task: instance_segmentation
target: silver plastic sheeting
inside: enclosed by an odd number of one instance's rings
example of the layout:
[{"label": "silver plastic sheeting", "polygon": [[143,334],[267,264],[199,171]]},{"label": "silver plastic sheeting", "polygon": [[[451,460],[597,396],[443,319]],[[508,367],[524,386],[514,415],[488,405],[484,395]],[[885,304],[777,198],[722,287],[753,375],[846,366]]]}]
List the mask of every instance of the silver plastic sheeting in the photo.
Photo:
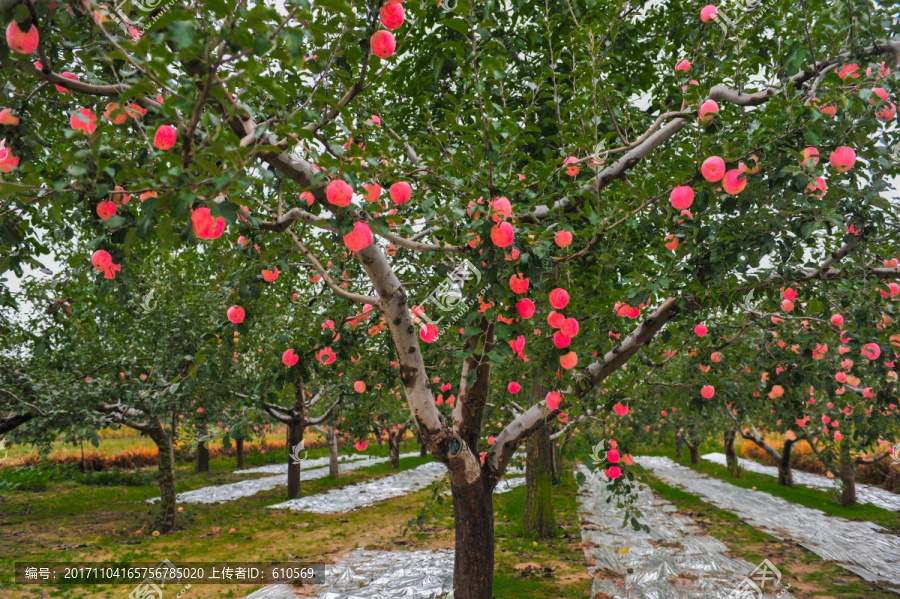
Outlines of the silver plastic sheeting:
[{"label": "silver plastic sheeting", "polygon": [[[869,503],[893,511],[900,511],[900,495],[891,492],[880,488],[857,483],[856,488],[858,502]],[[821,475],[793,470],[792,474],[793,482],[808,487],[830,491],[836,488],[840,479],[830,479]],[[778,471],[776,467],[763,465],[751,460],[738,458],[741,468],[748,471],[778,477]],[[702,458],[720,465],[727,465],[726,456],[722,453],[710,453],[702,456]]]},{"label": "silver plastic sheeting", "polygon": [[512,478],[505,478],[501,479],[494,489],[493,494],[500,494],[508,492],[526,483],[526,477],[514,477]]},{"label": "silver plastic sheeting", "polygon": [[[518,477],[506,478],[501,479],[494,489],[492,494],[501,494],[506,493],[526,483],[526,479],[523,475]],[[448,489],[442,493],[445,496],[452,496],[452,491]]]},{"label": "silver plastic sheeting", "polygon": [[[287,463],[274,464],[242,470],[236,471],[233,474],[252,474],[261,473],[266,474],[287,473]],[[308,460],[303,460],[303,468],[316,468],[330,464],[330,460],[329,456]],[[363,454],[357,455],[342,455],[338,456],[338,460],[339,464],[369,458]]]},{"label": "silver plastic sheeting", "polygon": [[[726,556],[728,549],[720,540],[708,535],[688,517],[678,515],[674,505],[656,497],[648,487],[640,484],[635,505],[642,514],[641,523],[650,527],[650,533],[622,527],[624,512],[616,507],[616,499],[606,503],[611,494],[605,489],[609,481],[600,473],[592,474],[582,467],[581,471],[588,477],[579,492],[579,513],[584,550],[587,561],[596,563],[588,569],[594,578],[591,596],[601,593],[617,599],[720,599],[729,595],[756,568],[753,564]],[[767,597],[789,598],[790,594],[770,584],[762,588]]]},{"label": "silver plastic sheeting", "polygon": [[319,513],[345,513],[389,499],[417,491],[429,485],[447,473],[446,467],[438,462],[429,462],[415,468],[366,483],[360,483],[332,490],[326,493],[294,499],[267,507],[271,509],[286,509]]},{"label": "silver plastic sheeting", "polygon": [[751,525],[781,537],[792,537],[803,546],[823,558],[834,562],[870,582],[885,583],[900,594],[900,537],[871,522],[863,521],[851,521],[827,515],[819,510],[797,505],[763,492],[746,490],[717,479],[706,477],[676,463],[665,457],[645,457],[634,458],[640,465],[651,470],[661,480],[667,484],[684,489],[719,507],[735,514]]},{"label": "silver plastic sheeting", "polygon": [[[284,474],[222,485],[215,485],[179,494],[175,497],[178,503],[201,504],[222,503],[253,495],[263,491],[270,490],[287,484],[286,473],[288,467],[284,464]],[[349,471],[389,461],[387,457],[366,457],[366,458],[347,463],[342,465],[342,471]],[[301,481],[315,480],[329,475],[328,466],[307,470],[301,470]],[[159,501],[160,497],[147,499],[147,503],[155,503]],[[419,454],[415,453],[400,455],[406,457]]]},{"label": "silver plastic sheeting", "polygon": [[[425,551],[379,551],[360,549],[346,554],[337,564],[325,567],[323,578],[326,582],[316,587],[317,599],[437,599],[451,592],[454,557],[452,550]],[[289,585],[271,585],[249,595],[244,599],[294,599],[298,596]]]},{"label": "silver plastic sheeting", "polygon": [[[292,586],[285,584],[278,584],[265,587],[245,597],[245,599],[297,599],[304,596],[299,595]],[[308,599],[308,594],[304,599]]]}]

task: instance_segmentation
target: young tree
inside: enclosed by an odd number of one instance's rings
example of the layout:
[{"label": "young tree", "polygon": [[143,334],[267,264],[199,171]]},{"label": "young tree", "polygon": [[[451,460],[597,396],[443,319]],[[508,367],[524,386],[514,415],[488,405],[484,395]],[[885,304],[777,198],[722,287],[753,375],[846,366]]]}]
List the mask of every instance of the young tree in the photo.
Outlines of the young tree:
[{"label": "young tree", "polygon": [[301,463],[294,457],[303,440],[306,429],[311,426],[318,426],[333,418],[335,408],[339,405],[343,395],[343,391],[339,392],[339,397],[330,404],[321,415],[315,417],[309,416],[309,410],[324,404],[323,400],[334,390],[325,385],[314,395],[309,391],[305,391],[302,379],[298,376],[293,386],[294,399],[292,407],[286,408],[270,402],[264,402],[264,409],[272,418],[286,425],[287,429],[286,440],[286,448],[288,456],[288,498],[294,498],[300,496],[301,484]]}]

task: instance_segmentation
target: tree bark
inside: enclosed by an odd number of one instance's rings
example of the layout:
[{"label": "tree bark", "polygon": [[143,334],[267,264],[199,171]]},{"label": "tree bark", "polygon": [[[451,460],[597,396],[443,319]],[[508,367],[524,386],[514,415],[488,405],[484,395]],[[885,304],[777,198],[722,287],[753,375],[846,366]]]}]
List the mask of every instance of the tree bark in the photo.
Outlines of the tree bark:
[{"label": "tree bark", "polygon": [[524,525],[526,530],[535,533],[542,539],[554,536],[555,530],[555,515],[552,503],[552,486],[553,480],[552,465],[554,449],[550,436],[550,425],[545,425],[529,437],[526,443],[526,495],[524,513]]},{"label": "tree bark", "polygon": [[[195,472],[209,472],[210,453],[205,441],[199,443],[196,450],[195,459]],[[207,434],[203,430],[201,434]]]},{"label": "tree bark", "polygon": [[778,484],[781,486],[792,486],[792,468],[790,463],[794,441],[795,440],[785,439],[783,448],[778,465]]},{"label": "tree bark", "polygon": [[331,426],[327,435],[327,439],[329,446],[329,473],[332,478],[339,478],[340,473],[339,470],[338,454],[339,448],[337,431]]},{"label": "tree bark", "polygon": [[464,488],[451,486],[454,510],[455,530],[454,599],[493,599],[492,589],[494,566],[494,531],[492,489],[487,477],[480,477],[478,481]]},{"label": "tree bark", "polygon": [[305,422],[302,420],[293,420],[287,427],[287,442],[288,464],[288,498],[295,498],[300,495],[301,487],[301,464],[294,462],[290,455],[294,447],[298,445],[303,439],[303,435],[305,428]]},{"label": "tree bark", "polygon": [[176,417],[176,411],[173,411],[172,418],[172,422],[170,430],[171,434],[170,437],[170,450],[169,454],[170,464],[170,469],[174,472],[176,467],[175,460],[175,452],[174,448],[178,438],[178,420]]},{"label": "tree bark", "polygon": [[551,461],[550,465],[551,471],[552,482],[554,486],[558,486],[561,481],[559,463],[562,458],[562,451],[564,442],[558,442],[559,447],[555,446],[558,444],[553,444],[551,439],[551,454],[550,452]]},{"label": "tree bark", "polygon": [[736,454],[735,445],[736,431],[733,429],[729,429],[725,431],[725,446],[726,464],[729,471],[734,478],[739,478],[741,474],[738,459]]},{"label": "tree bark", "polygon": [[841,451],[840,474],[843,485],[842,496],[842,505],[846,507],[852,506],[857,503],[856,492],[856,482],[857,466],[855,461],[851,456],[849,452],[849,448],[842,447]]},{"label": "tree bark", "polygon": [[402,434],[395,431],[390,431],[389,436],[389,447],[390,463],[392,468],[396,469],[400,469],[400,441]]},{"label": "tree bark", "polygon": [[419,431],[417,429],[417,435],[416,439],[420,446],[420,457],[425,458],[428,454],[428,450],[423,440]]},{"label": "tree bark", "polygon": [[156,445],[158,450],[157,460],[158,474],[158,481],[161,497],[159,510],[153,527],[163,534],[170,532],[175,529],[176,499],[174,476],[174,472],[172,468],[172,461],[174,450],[171,440],[162,427],[159,425],[146,431]]},{"label": "tree bark", "polygon": [[689,449],[690,455],[690,461],[691,465],[700,465],[699,443],[687,443]]},{"label": "tree bark", "polygon": [[25,414],[13,414],[0,418],[0,434],[4,434],[11,431],[35,418],[34,414],[27,413]]},{"label": "tree bark", "polygon": [[244,469],[244,443],[243,439],[235,439],[236,447],[236,467],[238,471]]},{"label": "tree bark", "polygon": [[675,443],[675,457],[679,459],[682,457],[683,440],[681,436],[676,436]]}]

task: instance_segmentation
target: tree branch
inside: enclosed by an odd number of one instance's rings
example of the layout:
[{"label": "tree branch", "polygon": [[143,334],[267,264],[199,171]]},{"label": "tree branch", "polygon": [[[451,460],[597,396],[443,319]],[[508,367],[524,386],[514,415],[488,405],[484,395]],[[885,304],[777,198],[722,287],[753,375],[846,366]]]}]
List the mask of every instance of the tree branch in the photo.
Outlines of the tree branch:
[{"label": "tree branch", "polygon": [[312,252],[301,242],[299,238],[293,231],[288,231],[295,244],[300,250],[313,264],[316,269],[322,273],[323,279],[331,290],[339,296],[361,304],[374,304],[378,301],[375,297],[358,294],[347,291],[335,284],[331,276]]},{"label": "tree branch", "polygon": [[331,418],[333,412],[336,407],[341,404],[344,398],[344,394],[342,392],[336,401],[328,408],[324,414],[318,417],[314,418],[310,418],[307,420],[310,425],[319,425]]},{"label": "tree branch", "polygon": [[[490,385],[491,365],[487,355],[493,349],[495,336],[493,323],[488,322],[487,318],[482,318],[480,325],[481,332],[468,338],[466,344],[474,351],[481,345],[480,352],[467,357],[463,363],[459,388],[459,395],[457,403],[452,413],[453,430],[467,443],[472,451],[476,453],[478,446],[478,437],[482,427],[483,416]],[[475,370],[475,379],[472,385],[468,385],[469,373]]]},{"label": "tree branch", "polygon": [[876,457],[870,458],[864,458],[859,455],[856,459],[856,464],[874,464],[886,458],[892,454],[889,452],[884,452]]}]

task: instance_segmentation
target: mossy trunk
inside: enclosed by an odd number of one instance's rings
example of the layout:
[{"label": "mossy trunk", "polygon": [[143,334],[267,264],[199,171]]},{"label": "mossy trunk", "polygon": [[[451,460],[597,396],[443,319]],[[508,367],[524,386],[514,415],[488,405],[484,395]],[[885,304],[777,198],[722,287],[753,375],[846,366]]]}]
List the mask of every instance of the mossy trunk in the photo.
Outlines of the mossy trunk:
[{"label": "mossy trunk", "polygon": [[396,469],[400,469],[400,441],[402,434],[394,431],[389,432],[389,447],[390,463],[392,468]]},{"label": "mossy trunk", "polygon": [[236,467],[238,471],[244,469],[244,443],[243,439],[238,439],[235,441],[236,445]]},{"label": "mossy trunk", "polygon": [[292,499],[298,497],[301,491],[301,464],[295,461],[291,456],[294,447],[300,444],[303,439],[306,423],[302,420],[293,420],[287,427],[287,445],[286,449],[288,454],[288,498]]},{"label": "mossy trunk", "polygon": [[684,443],[682,437],[676,435],[675,444],[675,457],[679,459],[682,457],[682,449]]},{"label": "mossy trunk", "polygon": [[551,442],[551,470],[552,482],[554,486],[558,486],[561,482],[560,471],[560,462],[562,458],[563,440],[561,440],[558,445]]},{"label": "mossy trunk", "polygon": [[844,507],[854,506],[857,502],[856,491],[856,484],[857,466],[854,458],[850,455],[849,450],[842,447],[841,450],[840,475],[843,486],[841,500]]},{"label": "mossy trunk", "polygon": [[793,482],[792,475],[791,458],[793,446],[796,441],[792,440],[786,439],[781,453],[781,457],[778,463],[778,484],[781,486],[792,486]]},{"label": "mossy trunk", "polygon": [[175,527],[176,509],[176,497],[174,479],[174,470],[172,466],[174,459],[174,449],[171,440],[162,427],[158,426],[147,431],[150,437],[156,445],[158,450],[157,458],[158,476],[158,483],[161,497],[159,510],[153,528],[163,534],[173,531]]},{"label": "mossy trunk", "polygon": [[339,449],[337,431],[333,428],[331,428],[327,436],[327,440],[329,445],[329,473],[332,478],[339,478],[340,473],[339,472],[338,453]]},{"label": "mossy trunk", "polygon": [[700,463],[699,443],[687,443],[690,454],[690,461],[691,465],[699,465]]},{"label": "mossy trunk", "polygon": [[[205,440],[197,445],[195,456],[195,472],[209,472],[210,452]],[[200,434],[205,435],[207,431],[203,430]]]},{"label": "mossy trunk", "polygon": [[555,514],[552,501],[553,473],[552,475],[553,447],[550,437],[550,426],[544,426],[531,435],[526,442],[526,495],[524,513],[524,525],[526,530],[537,534],[538,538],[549,538],[555,535]]},{"label": "mossy trunk", "polygon": [[740,468],[736,452],[735,446],[736,430],[730,429],[725,431],[724,436],[724,444],[727,468],[733,477],[739,478],[741,474]]}]

